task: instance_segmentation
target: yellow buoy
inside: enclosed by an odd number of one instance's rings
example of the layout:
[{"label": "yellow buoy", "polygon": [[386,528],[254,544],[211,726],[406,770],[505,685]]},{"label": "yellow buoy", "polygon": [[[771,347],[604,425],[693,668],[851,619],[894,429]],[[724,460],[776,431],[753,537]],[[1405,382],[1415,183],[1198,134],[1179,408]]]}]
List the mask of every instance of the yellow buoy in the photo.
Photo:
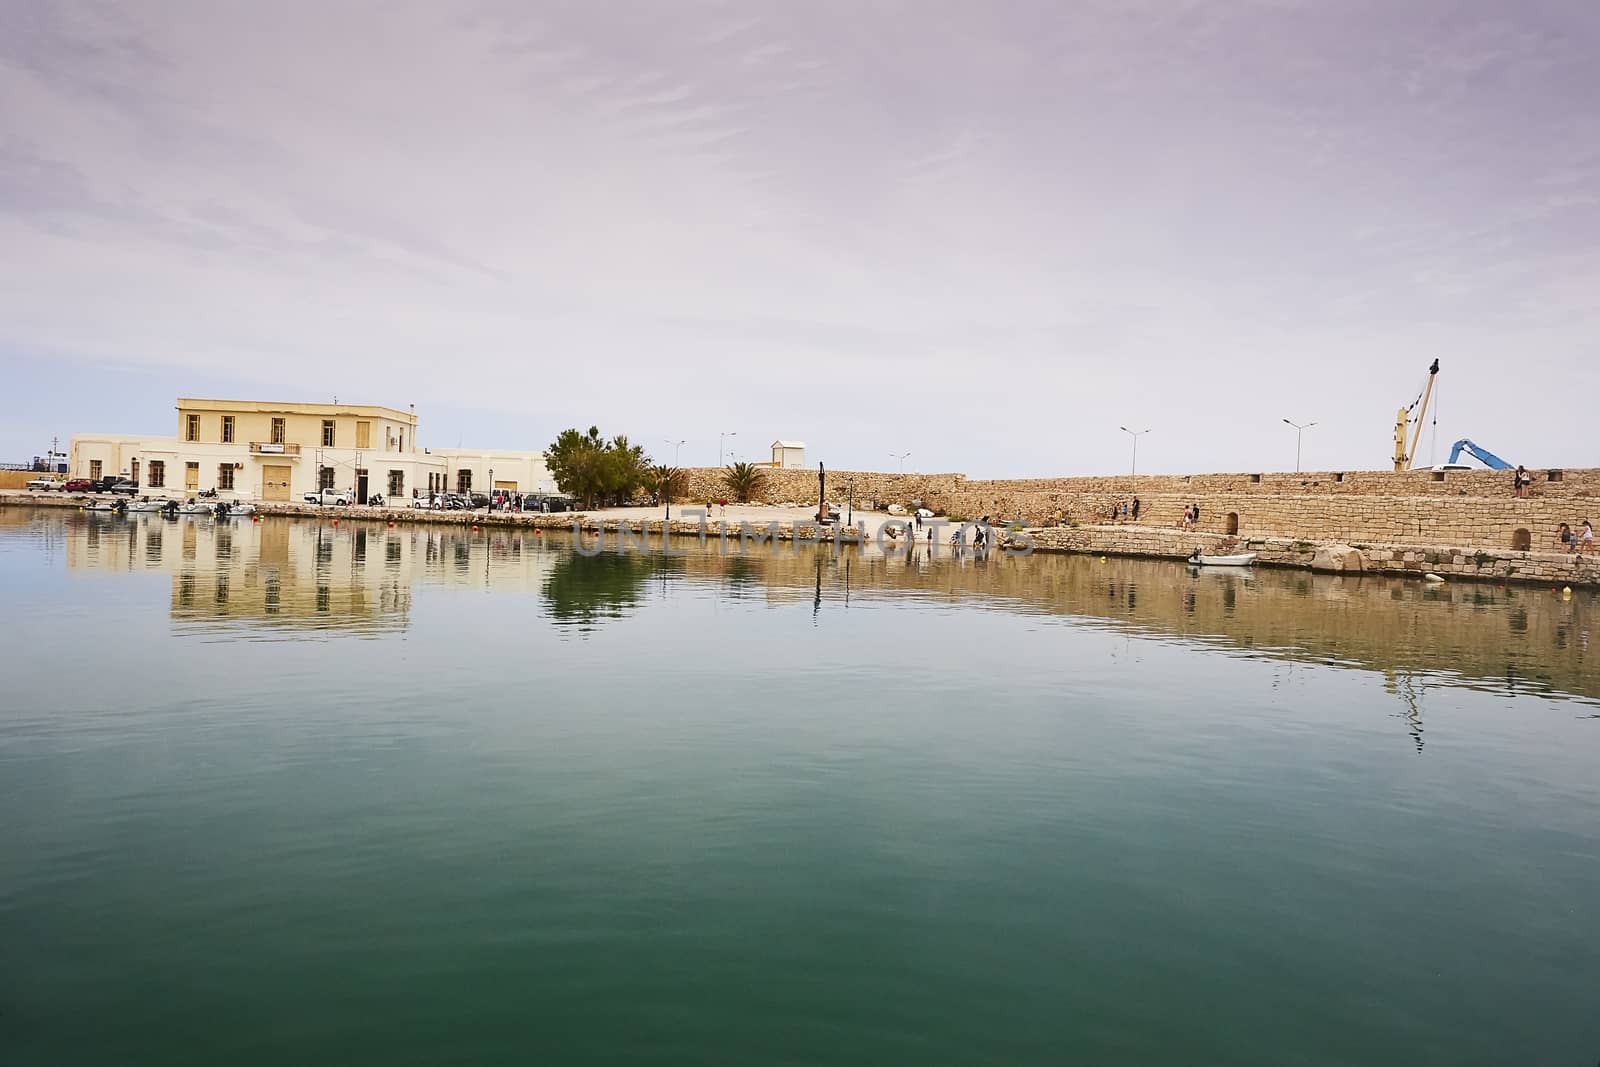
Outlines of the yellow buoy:
[{"label": "yellow buoy", "polygon": [[1571,586],[1565,586],[1562,590],[1563,599],[1570,598],[1572,594]]}]

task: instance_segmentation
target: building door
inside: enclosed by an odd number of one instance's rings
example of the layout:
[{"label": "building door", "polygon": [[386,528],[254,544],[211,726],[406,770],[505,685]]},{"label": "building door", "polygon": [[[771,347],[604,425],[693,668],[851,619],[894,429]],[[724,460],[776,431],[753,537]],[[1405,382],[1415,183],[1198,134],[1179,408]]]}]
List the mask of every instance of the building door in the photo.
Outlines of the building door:
[{"label": "building door", "polygon": [[291,500],[290,487],[291,466],[286,465],[262,465],[261,499],[265,501],[287,501]]},{"label": "building door", "polygon": [[356,503],[361,504],[366,504],[368,495],[368,469],[362,468],[357,470],[356,499]]},{"label": "building door", "polygon": [[199,466],[198,462],[186,462],[185,471],[185,490],[192,492],[198,490],[199,486]]}]

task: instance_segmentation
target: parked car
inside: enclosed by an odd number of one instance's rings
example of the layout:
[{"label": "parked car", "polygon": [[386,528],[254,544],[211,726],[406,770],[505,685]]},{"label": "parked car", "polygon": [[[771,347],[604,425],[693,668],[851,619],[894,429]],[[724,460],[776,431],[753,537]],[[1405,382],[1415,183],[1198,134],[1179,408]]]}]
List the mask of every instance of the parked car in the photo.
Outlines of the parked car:
[{"label": "parked car", "polygon": [[332,489],[322,489],[324,490],[306,493],[303,498],[306,502],[315,504],[328,505],[348,506],[352,504],[352,497],[349,491],[344,491]]},{"label": "parked car", "polygon": [[114,494],[123,494],[131,497],[137,495],[139,491],[138,483],[125,479],[117,479],[105,490]]},{"label": "parked car", "polygon": [[116,475],[108,475],[92,481],[93,491],[100,492],[107,492],[111,491],[112,486],[125,479]]},{"label": "parked car", "polygon": [[62,483],[52,478],[37,478],[26,483],[26,489],[30,491],[49,491],[57,489]]},{"label": "parked car", "polygon": [[96,483],[90,479],[84,478],[73,478],[65,482],[62,489],[67,492],[90,492],[95,491]]}]

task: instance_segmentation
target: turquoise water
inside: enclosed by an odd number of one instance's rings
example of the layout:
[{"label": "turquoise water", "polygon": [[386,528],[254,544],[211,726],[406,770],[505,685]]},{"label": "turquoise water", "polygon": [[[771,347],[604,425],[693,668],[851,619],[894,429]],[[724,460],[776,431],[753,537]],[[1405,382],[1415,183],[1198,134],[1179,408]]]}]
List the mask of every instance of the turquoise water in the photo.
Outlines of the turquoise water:
[{"label": "turquoise water", "polygon": [[7,664],[0,737],[0,1064],[861,1063],[1592,1064],[1600,1054],[1600,685],[1590,644],[1596,601],[1536,590],[1317,579],[1289,571],[1230,578],[1163,564],[1068,558],[907,561],[809,550],[781,558],[572,552],[569,537],[435,528],[126,519],[0,510],[0,583]]}]

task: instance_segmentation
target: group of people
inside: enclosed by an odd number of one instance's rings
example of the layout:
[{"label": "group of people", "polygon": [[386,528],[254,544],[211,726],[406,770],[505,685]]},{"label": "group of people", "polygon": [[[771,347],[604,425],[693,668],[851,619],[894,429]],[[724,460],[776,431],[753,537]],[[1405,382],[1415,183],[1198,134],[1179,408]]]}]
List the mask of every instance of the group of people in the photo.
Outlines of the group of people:
[{"label": "group of people", "polygon": [[1563,549],[1569,549],[1579,554],[1593,552],[1594,537],[1592,525],[1587,518],[1575,532],[1566,522],[1559,525],[1558,539]]},{"label": "group of people", "polygon": [[1141,500],[1135,495],[1130,501],[1120,501],[1114,502],[1111,508],[1111,520],[1116,521],[1121,520],[1138,521],[1141,508]]},{"label": "group of people", "polygon": [[1180,524],[1182,528],[1191,530],[1197,527],[1200,517],[1200,509],[1198,503],[1196,502],[1185,506],[1182,520]]}]

